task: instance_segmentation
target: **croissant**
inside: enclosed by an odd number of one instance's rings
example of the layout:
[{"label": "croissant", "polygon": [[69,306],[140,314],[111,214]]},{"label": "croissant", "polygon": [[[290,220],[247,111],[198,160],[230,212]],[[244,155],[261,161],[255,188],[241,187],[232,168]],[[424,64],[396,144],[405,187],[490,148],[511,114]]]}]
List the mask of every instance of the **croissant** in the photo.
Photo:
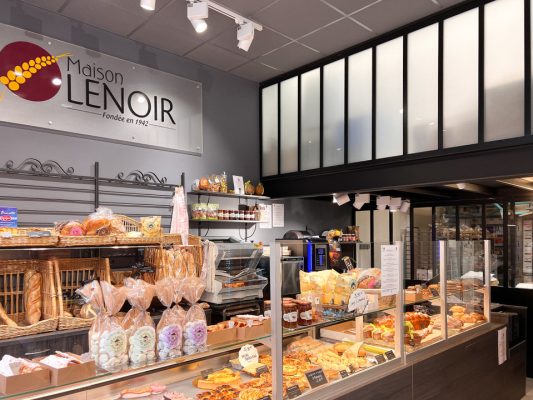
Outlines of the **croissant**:
[{"label": "croissant", "polygon": [[41,286],[42,278],[41,273],[34,269],[25,270],[24,277],[24,299],[25,319],[27,323],[31,325],[38,322],[41,317],[41,304],[42,300],[41,295]]}]

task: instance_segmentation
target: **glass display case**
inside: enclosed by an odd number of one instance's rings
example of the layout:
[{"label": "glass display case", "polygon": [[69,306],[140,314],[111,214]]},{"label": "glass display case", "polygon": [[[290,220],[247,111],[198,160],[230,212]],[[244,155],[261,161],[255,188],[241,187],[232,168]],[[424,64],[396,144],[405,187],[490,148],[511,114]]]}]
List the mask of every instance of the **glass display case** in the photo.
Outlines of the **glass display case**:
[{"label": "glass display case", "polygon": [[[38,370],[29,372],[18,384],[0,375],[1,399],[29,399],[46,398],[77,400],[135,398],[145,395],[149,399],[241,399],[260,400],[289,398],[332,399],[346,394],[379,376],[387,375],[404,365],[406,358],[424,348],[431,348],[458,334],[471,331],[489,320],[489,272],[490,247],[487,241],[442,241],[433,243],[440,273],[419,287],[403,287],[404,243],[357,243],[355,264],[343,274],[332,270],[299,272],[299,293],[290,297],[281,297],[283,281],[282,240],[271,246],[270,301],[265,301],[263,315],[238,315],[227,321],[212,325],[206,315],[204,327],[194,325],[191,336],[183,333],[202,317],[186,318],[182,324],[182,346],[177,354],[160,354],[160,343],[165,343],[158,328],[165,311],[178,306],[164,300],[164,286],[156,286],[180,263],[169,263],[170,254],[157,256],[157,252],[193,253],[201,248],[199,243],[186,246],[98,246],[63,248],[0,249],[0,261],[9,266],[0,280],[0,301],[8,317],[20,325],[15,329],[4,322],[0,327],[0,344],[4,353],[38,362],[57,351],[71,354],[78,362],[63,369],[44,367],[48,371],[44,382]],[[126,296],[124,307],[116,307],[112,317],[125,331],[127,340],[124,349],[129,361],[114,368],[106,368],[102,354],[92,360],[88,357],[93,351],[90,332],[95,329],[95,317],[81,312],[83,305],[77,289],[95,278],[112,286],[113,301],[118,302],[122,285],[127,286],[137,278],[156,284],[155,300],[146,306],[146,314],[153,322],[156,338],[155,342],[144,334],[142,344],[150,343],[156,356],[134,364],[135,331],[124,325],[130,311],[130,298]],[[198,279],[207,274],[204,265],[210,258],[215,276],[223,269],[225,281],[235,283],[255,269],[255,256],[262,250],[252,245],[239,251],[221,244],[204,245],[200,256],[186,268]],[[25,283],[29,270],[41,272],[41,315],[37,324],[27,324]],[[199,282],[186,276],[182,291],[186,300],[179,303],[186,315],[194,306],[188,292]],[[105,347],[107,352],[118,351],[120,339]],[[448,325],[440,326],[446,312]],[[460,320],[463,324],[459,329],[453,324]],[[227,289],[242,290],[241,285]]]},{"label": "glass display case", "polygon": [[[281,298],[282,268],[280,249],[284,246],[283,241],[277,241],[271,252],[276,263],[272,277],[272,315],[282,316],[272,320],[274,337],[283,337],[283,341],[275,341],[272,349],[275,365],[273,370],[275,398],[280,399],[286,394],[290,399],[302,396],[306,398],[334,398],[376,373],[378,369],[385,371],[401,364],[402,352],[401,346],[403,333],[401,313],[401,285],[403,269],[403,243],[357,243],[355,265],[349,266],[347,272],[339,273],[332,269],[322,271],[300,272],[300,292],[295,296]],[[379,264],[372,265],[373,260],[379,260]],[[378,250],[379,256],[372,254]]]}]

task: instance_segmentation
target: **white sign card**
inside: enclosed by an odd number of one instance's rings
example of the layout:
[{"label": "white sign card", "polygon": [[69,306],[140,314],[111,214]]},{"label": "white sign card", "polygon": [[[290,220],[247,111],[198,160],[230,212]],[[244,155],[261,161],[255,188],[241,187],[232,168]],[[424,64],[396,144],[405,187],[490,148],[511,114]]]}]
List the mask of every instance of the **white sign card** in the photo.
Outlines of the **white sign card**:
[{"label": "white sign card", "polygon": [[[199,155],[203,153],[202,124],[202,87],[200,83],[38,34],[0,23],[0,76],[6,79],[0,80],[1,122],[35,127],[64,134],[99,140],[116,142]],[[8,71],[16,75],[17,68],[21,70],[17,79],[10,81]]]},{"label": "white sign card", "polygon": [[259,208],[261,213],[261,221],[259,225],[260,228],[265,229],[271,229],[272,227],[272,205],[266,204],[259,204]]},{"label": "white sign card", "polygon": [[400,245],[381,245],[381,279],[382,283],[381,288],[381,295],[386,296],[398,294],[400,287],[399,277],[401,265],[400,264]]},{"label": "white sign card", "polygon": [[233,179],[234,189],[235,194],[243,195],[245,194],[244,189],[244,184],[243,177],[241,176],[237,176],[233,175]]},{"label": "white sign card", "polygon": [[272,222],[273,227],[284,227],[284,204],[283,204],[276,203],[272,205],[273,207],[273,213],[272,211],[273,216],[272,218],[273,220],[273,224]]},{"label": "white sign card", "polygon": [[240,349],[238,357],[240,364],[244,367],[245,367],[250,364],[254,364],[258,363],[259,357],[257,349],[253,345],[247,344]]},{"label": "white sign card", "polygon": [[369,300],[367,295],[362,289],[357,289],[351,293],[348,305],[348,312],[354,312],[357,314],[363,314],[366,310],[369,304]]},{"label": "white sign card", "polygon": [[498,365],[500,365],[504,363],[507,359],[507,328],[505,327],[498,330]]}]

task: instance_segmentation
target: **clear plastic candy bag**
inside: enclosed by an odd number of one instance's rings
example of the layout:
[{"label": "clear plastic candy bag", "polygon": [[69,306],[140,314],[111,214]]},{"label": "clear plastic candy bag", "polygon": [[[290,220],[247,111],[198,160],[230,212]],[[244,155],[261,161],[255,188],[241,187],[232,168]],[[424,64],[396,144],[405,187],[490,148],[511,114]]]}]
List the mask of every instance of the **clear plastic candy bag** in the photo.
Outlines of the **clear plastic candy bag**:
[{"label": "clear plastic candy bag", "polygon": [[[157,334],[157,350],[159,359],[166,359],[178,357],[182,355],[182,319],[177,304],[175,308],[171,308],[172,304],[177,297],[176,293],[180,291],[179,282],[173,278],[165,278],[156,282],[156,289],[157,295],[162,304],[166,307],[157,326],[156,332]],[[181,301],[181,296],[178,297]]]},{"label": "clear plastic candy bag", "polygon": [[[155,286],[149,284],[142,280],[138,279],[127,278],[125,281],[125,286],[127,293],[127,298],[132,308],[126,315],[123,322],[123,326],[126,330],[128,338],[128,353],[131,363],[135,365],[139,365],[155,361],[156,356],[155,352],[156,338],[155,325],[148,311],[146,311],[149,307],[155,294]],[[125,323],[129,323],[129,326],[125,327]]]}]

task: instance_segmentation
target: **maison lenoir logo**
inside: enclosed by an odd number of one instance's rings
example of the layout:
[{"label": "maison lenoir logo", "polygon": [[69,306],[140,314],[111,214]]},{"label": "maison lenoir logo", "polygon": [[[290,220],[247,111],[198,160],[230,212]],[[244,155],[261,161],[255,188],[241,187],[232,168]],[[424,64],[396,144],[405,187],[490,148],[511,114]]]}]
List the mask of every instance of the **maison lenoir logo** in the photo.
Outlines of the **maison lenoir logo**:
[{"label": "maison lenoir logo", "polygon": [[58,65],[58,60],[69,54],[64,54],[56,56],[50,54],[43,48],[33,43],[22,41],[18,41],[7,44],[0,52],[0,83],[6,87],[10,92],[26,100],[38,102],[46,101],[52,98],[59,92],[62,82],[62,78],[61,71]]}]

